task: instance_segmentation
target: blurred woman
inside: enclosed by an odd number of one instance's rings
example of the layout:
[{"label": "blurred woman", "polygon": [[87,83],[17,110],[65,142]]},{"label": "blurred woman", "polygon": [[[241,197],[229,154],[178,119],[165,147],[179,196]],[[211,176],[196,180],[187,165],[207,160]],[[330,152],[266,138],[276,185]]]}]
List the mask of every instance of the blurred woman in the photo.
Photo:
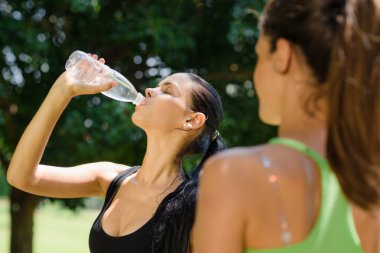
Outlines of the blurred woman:
[{"label": "blurred woman", "polygon": [[[198,173],[204,161],[215,152],[224,147],[223,141],[217,133],[217,129],[222,120],[222,107],[220,99],[213,87],[197,75],[186,73],[174,74],[161,81],[156,88],[146,89],[146,98],[138,105],[132,116],[133,123],[144,130],[147,136],[147,146],[145,155],[141,166],[130,166],[108,162],[99,162],[84,164],[72,167],[58,167],[39,164],[50,135],[60,115],[74,96],[101,92],[113,87],[116,83],[104,83],[98,86],[91,86],[73,80],[64,72],[55,82],[45,100],[25,131],[13,155],[7,174],[8,182],[15,187],[33,194],[59,198],[73,198],[95,196],[105,196],[104,206],[91,229],[89,243],[90,251],[94,253],[103,252],[190,252],[190,233],[194,218]],[[182,160],[185,154],[204,153],[203,159],[190,177],[182,170]],[[104,59],[98,60],[104,63]]]},{"label": "blurred woman", "polygon": [[279,125],[278,138],[271,139],[268,144],[254,147],[230,149],[207,162],[202,174],[194,235],[195,239],[195,251],[199,253],[268,252],[349,253],[364,252],[371,253],[380,252],[380,220],[379,216],[380,186],[380,2],[375,0],[269,0],[260,21],[260,34],[256,47],[258,61],[254,73],[254,81],[258,96],[260,118],[268,124]]}]

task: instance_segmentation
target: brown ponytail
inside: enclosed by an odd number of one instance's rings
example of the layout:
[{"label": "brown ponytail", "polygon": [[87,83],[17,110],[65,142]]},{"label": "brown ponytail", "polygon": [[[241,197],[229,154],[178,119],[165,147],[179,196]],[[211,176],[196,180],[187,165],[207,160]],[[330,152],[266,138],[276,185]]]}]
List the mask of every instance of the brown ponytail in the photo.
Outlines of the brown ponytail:
[{"label": "brown ponytail", "polygon": [[333,50],[328,80],[329,86],[329,109],[327,151],[328,158],[344,192],[351,201],[365,209],[370,209],[380,203],[380,7],[375,0],[351,0],[346,2],[344,22],[339,41]]}]

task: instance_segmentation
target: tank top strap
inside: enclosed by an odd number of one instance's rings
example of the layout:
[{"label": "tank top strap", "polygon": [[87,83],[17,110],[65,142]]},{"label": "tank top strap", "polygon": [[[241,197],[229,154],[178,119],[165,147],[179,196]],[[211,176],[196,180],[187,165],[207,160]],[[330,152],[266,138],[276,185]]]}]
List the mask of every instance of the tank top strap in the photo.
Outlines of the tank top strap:
[{"label": "tank top strap", "polygon": [[286,146],[296,150],[299,152],[304,154],[311,158],[314,162],[315,161],[318,166],[322,172],[322,173],[330,171],[330,166],[327,160],[315,150],[309,147],[305,144],[301,142],[294,139],[286,138],[282,138],[276,137],[271,139],[270,139],[268,143],[273,144],[278,144]]},{"label": "tank top strap", "polygon": [[102,209],[101,212],[102,213],[106,210],[112,201],[118,190],[123,181],[129,176],[133,174],[139,170],[140,168],[140,166],[134,166],[128,169],[127,169],[115,177],[111,182],[108,188],[105,198],[104,204]]},{"label": "tank top strap", "polygon": [[319,169],[321,178],[321,198],[320,209],[319,214],[314,224],[313,228],[308,237],[306,241],[313,240],[310,238],[316,238],[322,226],[326,225],[323,221],[330,216],[331,207],[335,203],[336,199],[334,194],[338,194],[339,189],[339,185],[335,177],[330,168],[328,161],[321,155],[316,151],[305,144],[301,142],[294,139],[286,138],[281,138],[277,137],[269,140],[269,144],[277,144],[286,146],[304,154],[314,161]]}]

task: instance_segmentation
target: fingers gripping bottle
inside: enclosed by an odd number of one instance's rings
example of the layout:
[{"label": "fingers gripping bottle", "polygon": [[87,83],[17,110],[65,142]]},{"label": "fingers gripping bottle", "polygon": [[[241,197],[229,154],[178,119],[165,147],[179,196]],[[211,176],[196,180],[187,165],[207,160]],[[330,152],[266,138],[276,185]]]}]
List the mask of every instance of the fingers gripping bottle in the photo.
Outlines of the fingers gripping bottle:
[{"label": "fingers gripping bottle", "polygon": [[109,90],[102,92],[102,94],[119,101],[127,102],[131,102],[134,104],[139,104],[144,97],[141,93],[137,92],[133,85],[129,82],[130,81],[118,72],[112,69],[106,65],[96,60],[86,53],[81,51],[74,51],[70,56],[66,63],[65,68],[69,75],[79,81],[84,82],[89,85],[96,85],[106,81],[114,81],[118,84]]}]

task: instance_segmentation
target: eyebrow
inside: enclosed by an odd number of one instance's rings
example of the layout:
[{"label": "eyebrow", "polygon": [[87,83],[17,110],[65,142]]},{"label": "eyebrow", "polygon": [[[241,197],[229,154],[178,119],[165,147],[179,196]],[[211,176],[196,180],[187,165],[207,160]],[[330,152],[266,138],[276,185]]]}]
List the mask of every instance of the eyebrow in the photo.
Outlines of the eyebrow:
[{"label": "eyebrow", "polygon": [[180,92],[180,88],[179,90],[178,85],[172,82],[167,81],[161,84],[160,83],[156,86],[157,88],[163,86],[174,86],[177,91]]}]

